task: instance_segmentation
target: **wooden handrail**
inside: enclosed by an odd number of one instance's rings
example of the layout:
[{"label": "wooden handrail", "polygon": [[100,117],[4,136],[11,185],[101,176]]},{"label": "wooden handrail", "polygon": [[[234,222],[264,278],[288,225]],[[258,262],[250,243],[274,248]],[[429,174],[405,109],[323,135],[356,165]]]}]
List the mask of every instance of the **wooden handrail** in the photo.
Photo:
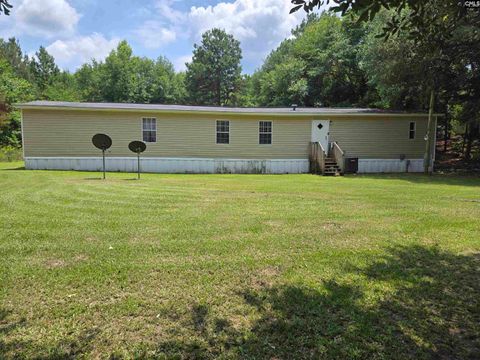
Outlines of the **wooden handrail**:
[{"label": "wooden handrail", "polygon": [[321,144],[320,142],[311,142],[310,145],[310,149],[309,153],[310,159],[310,171],[315,174],[322,174],[324,173],[325,165],[325,161],[326,155],[325,150]]},{"label": "wooden handrail", "polygon": [[326,153],[326,152],[321,143],[319,142],[317,142],[318,145],[321,150],[321,152],[322,150],[325,155]]},{"label": "wooden handrail", "polygon": [[334,148],[335,148],[339,151],[341,155],[344,155],[344,152],[340,147],[337,142],[334,142],[332,143]]},{"label": "wooden handrail", "polygon": [[332,153],[335,160],[340,169],[341,173],[344,173],[345,165],[345,154],[343,150],[340,147],[337,142],[333,142],[332,145]]}]

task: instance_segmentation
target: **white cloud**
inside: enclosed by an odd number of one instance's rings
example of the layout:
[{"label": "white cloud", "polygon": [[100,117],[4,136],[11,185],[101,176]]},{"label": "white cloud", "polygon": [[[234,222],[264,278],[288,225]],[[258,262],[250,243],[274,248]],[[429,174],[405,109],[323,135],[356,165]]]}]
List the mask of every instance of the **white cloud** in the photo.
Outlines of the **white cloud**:
[{"label": "white cloud", "polygon": [[[102,60],[108,55],[111,50],[117,46],[120,40],[116,38],[107,39],[103,35],[98,33],[82,36],[77,33],[77,25],[81,16],[71,4],[73,0],[22,0],[16,6],[10,17],[0,17],[0,36],[18,36],[25,34],[41,38],[43,43],[48,38],[51,44],[45,47],[49,53],[54,56],[57,63],[63,69],[75,70],[80,65],[93,59]],[[36,49],[28,52],[28,56],[35,56]],[[2,22],[5,18],[9,18]]]},{"label": "white cloud", "polygon": [[195,41],[199,40],[202,33],[214,27],[222,28],[241,42],[243,52],[245,59],[258,59],[266,55],[284,39],[290,36],[292,28],[299,24],[306,15],[302,12],[288,14],[292,6],[290,0],[237,0],[231,3],[222,2],[214,6],[202,7],[191,7],[187,22],[191,30],[191,35]]},{"label": "white cloud", "polygon": [[173,64],[175,68],[176,71],[184,71],[186,70],[186,66],[185,63],[191,62],[192,58],[192,54],[187,54],[189,55],[184,55],[176,58],[175,60],[174,58]]},{"label": "white cloud", "polygon": [[176,33],[173,29],[165,27],[161,24],[155,21],[146,21],[141,27],[135,30],[135,33],[145,47],[149,49],[156,49],[175,41],[176,37]]},{"label": "white cloud", "polygon": [[178,2],[178,0],[158,0],[155,2],[155,6],[161,16],[165,19],[171,22],[176,23],[181,21],[184,16],[184,14],[180,11],[174,9],[173,7],[174,3]]},{"label": "white cloud", "polygon": [[120,40],[117,38],[107,39],[102,35],[94,32],[92,35],[86,36],[76,36],[67,40],[57,40],[45,48],[55,59],[61,68],[74,70],[81,65],[94,59],[99,61],[104,59],[118,44]]},{"label": "white cloud", "polygon": [[292,5],[290,0],[235,0],[231,2],[221,2],[213,6],[193,6],[189,10],[182,12],[174,8],[177,0],[157,0],[155,6],[158,11],[156,17],[138,29],[137,32],[145,46],[152,48],[158,48],[168,40],[172,41],[178,38],[185,38],[192,43],[200,41],[202,33],[215,27],[223,29],[241,42],[243,56],[247,61],[259,63],[263,58],[285,38],[291,36],[291,30],[305,18],[303,10],[293,14],[289,14]]},{"label": "white cloud", "polygon": [[18,7],[14,13],[14,21],[19,33],[25,33],[33,36],[54,37],[52,36],[66,37],[74,33],[78,22],[80,18],[80,14],[65,0],[24,0]]}]

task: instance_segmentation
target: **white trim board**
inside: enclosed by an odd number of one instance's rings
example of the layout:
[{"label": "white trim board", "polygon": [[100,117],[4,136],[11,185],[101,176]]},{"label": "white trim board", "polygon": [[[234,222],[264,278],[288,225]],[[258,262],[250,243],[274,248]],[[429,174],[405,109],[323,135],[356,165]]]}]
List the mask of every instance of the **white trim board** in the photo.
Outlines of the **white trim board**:
[{"label": "white trim board", "polygon": [[[198,158],[161,158],[143,157],[141,160],[141,171],[155,173],[248,173],[271,174],[298,173],[308,173],[309,169],[309,163],[308,159],[232,159]],[[67,170],[98,171],[102,170],[102,157],[25,157],[25,169],[36,170]],[[106,157],[106,165],[107,171],[130,172],[137,172],[137,157]]]}]

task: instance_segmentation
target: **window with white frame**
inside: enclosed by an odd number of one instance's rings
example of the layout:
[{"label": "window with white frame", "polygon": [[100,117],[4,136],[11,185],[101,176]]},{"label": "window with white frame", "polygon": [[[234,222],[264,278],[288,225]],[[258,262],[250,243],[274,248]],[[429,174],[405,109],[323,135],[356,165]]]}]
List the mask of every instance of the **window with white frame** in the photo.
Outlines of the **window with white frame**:
[{"label": "window with white frame", "polygon": [[156,118],[143,118],[142,120],[143,124],[142,125],[143,141],[146,142],[156,142],[157,134],[156,122]]},{"label": "window with white frame", "polygon": [[272,144],[272,122],[270,121],[260,121],[259,124],[259,144]]},{"label": "window with white frame", "polygon": [[410,122],[409,125],[409,139],[415,139],[416,127],[416,123],[414,122]]},{"label": "window with white frame", "polygon": [[229,144],[230,126],[229,121],[223,120],[217,120],[216,123],[216,143],[219,144]]}]

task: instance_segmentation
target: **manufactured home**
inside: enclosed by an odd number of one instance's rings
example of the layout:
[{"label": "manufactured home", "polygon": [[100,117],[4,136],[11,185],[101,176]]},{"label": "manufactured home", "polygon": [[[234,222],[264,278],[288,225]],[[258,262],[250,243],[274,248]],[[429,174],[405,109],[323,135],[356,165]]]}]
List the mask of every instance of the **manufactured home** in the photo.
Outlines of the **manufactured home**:
[{"label": "manufactured home", "polygon": [[[92,145],[92,136],[98,133],[108,134],[114,143],[107,152],[106,166],[109,171],[136,171],[136,155],[127,148],[131,140],[145,141],[147,147],[141,158],[141,171],[165,173],[305,173],[312,172],[326,174],[396,172],[423,172],[428,118],[427,114],[396,112],[372,109],[338,108],[239,108],[116,103],[83,103],[35,101],[17,105],[22,111],[22,125],[25,166],[29,169],[100,170],[102,166],[102,152]],[[432,144],[432,164],[434,155],[434,140]],[[436,128],[436,116],[431,129]]]}]

